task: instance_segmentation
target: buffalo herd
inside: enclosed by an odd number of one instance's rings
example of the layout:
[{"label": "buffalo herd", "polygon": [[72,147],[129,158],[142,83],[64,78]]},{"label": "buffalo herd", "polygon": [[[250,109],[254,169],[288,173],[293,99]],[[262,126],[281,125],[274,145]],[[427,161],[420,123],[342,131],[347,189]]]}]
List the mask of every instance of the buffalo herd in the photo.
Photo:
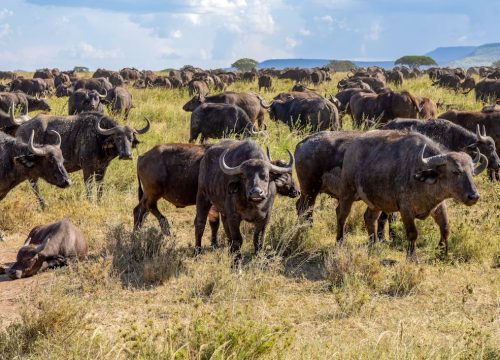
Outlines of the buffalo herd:
[{"label": "buffalo herd", "polygon": [[[195,252],[200,252],[207,218],[211,226],[211,247],[220,247],[218,231],[221,221],[228,240],[229,250],[236,266],[240,264],[243,239],[241,224],[243,220],[254,225],[253,240],[255,253],[262,249],[276,195],[297,198],[296,208],[299,221],[312,224],[314,208],[318,194],[325,193],[337,200],[337,245],[345,240],[345,224],[354,201],[362,201],[367,207],[363,217],[371,244],[383,239],[386,220],[393,222],[398,212],[405,227],[408,242],[407,257],[414,259],[417,234],[415,219],[433,218],[440,230],[440,250],[446,255],[450,230],[446,200],[451,199],[469,206],[478,202],[480,196],[473,179],[487,168],[490,181],[500,181],[500,108],[496,103],[500,97],[500,70],[492,67],[462,69],[430,68],[424,71],[402,67],[386,70],[376,67],[354,69],[336,84],[336,95],[321,95],[314,87],[333,80],[329,68],[245,71],[205,70],[186,66],[165,75],[130,68],[114,71],[99,68],[91,78],[82,78],[77,72],[45,69],[37,70],[31,80],[10,72],[0,72],[0,77],[7,81],[0,90],[0,201],[22,181],[29,181],[42,209],[47,206],[38,186],[39,178],[62,189],[71,185],[68,173],[82,170],[89,200],[94,197],[94,181],[98,198],[103,197],[103,180],[112,159],[131,160],[133,150],[152,126],[147,116],[142,130],[120,124],[115,117],[127,119],[134,106],[128,87],[145,88],[186,89],[191,98],[181,109],[191,113],[189,143],[157,145],[139,157],[137,162],[138,204],[133,211],[134,230],[139,230],[150,212],[156,217],[165,236],[173,234],[170,222],[158,209],[158,200],[165,199],[176,207],[196,206],[194,225]],[[31,276],[44,269],[62,266],[87,256],[87,243],[81,232],[68,218],[54,223],[35,227],[18,253],[16,261],[6,272],[13,279]],[[476,101],[491,103],[478,112],[449,109],[439,115],[438,110],[444,104],[409,92],[392,90],[388,85],[404,86],[407,80],[429,75],[432,84],[465,94],[475,90]],[[268,130],[264,121],[266,112],[272,121],[284,123],[290,130],[304,136],[293,152],[288,149],[288,160],[272,160],[268,149],[264,149],[250,138],[265,136]],[[280,78],[295,81],[292,90],[278,94],[268,103],[258,93],[227,91],[227,87],[238,81],[256,84],[269,93]],[[68,97],[68,115],[50,115],[51,108],[45,96]],[[342,119],[349,115],[352,119],[353,130],[345,130]],[[31,119],[29,111],[42,111]],[[206,139],[223,139],[209,145]],[[292,175],[295,168],[298,185]]]}]

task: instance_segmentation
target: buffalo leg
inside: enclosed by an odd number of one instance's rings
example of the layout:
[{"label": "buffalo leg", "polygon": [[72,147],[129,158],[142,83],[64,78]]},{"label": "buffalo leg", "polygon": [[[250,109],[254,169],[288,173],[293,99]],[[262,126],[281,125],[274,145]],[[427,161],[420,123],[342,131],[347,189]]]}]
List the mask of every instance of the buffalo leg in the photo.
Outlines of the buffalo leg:
[{"label": "buffalo leg", "polygon": [[401,216],[406,230],[407,240],[408,240],[407,257],[411,259],[415,259],[415,254],[416,240],[418,236],[418,233],[413,216],[405,212],[401,212]]},{"label": "buffalo leg", "polygon": [[230,252],[233,257],[233,266],[238,266],[241,262],[241,250],[243,239],[240,229],[241,219],[238,215],[234,214],[232,216],[228,217],[227,221],[227,225],[229,229],[230,233]]},{"label": "buffalo leg", "polygon": [[139,230],[142,226],[149,212],[145,207],[141,201],[134,209],[134,230]]},{"label": "buffalo leg", "polygon": [[93,199],[93,188],[94,172],[91,170],[87,169],[83,169],[83,173],[84,181],[86,187],[87,199],[90,201],[94,200]]},{"label": "buffalo leg", "polygon": [[46,204],[45,200],[41,194],[39,186],[38,179],[30,179],[29,182],[32,189],[37,199],[42,210],[43,210],[46,208]]},{"label": "buffalo leg", "polygon": [[378,224],[378,220],[381,214],[381,211],[368,208],[367,209],[364,214],[364,219],[366,228],[368,232],[371,244],[375,244],[378,240],[378,233],[377,228]]},{"label": "buffalo leg", "polygon": [[158,219],[162,233],[166,236],[171,236],[170,225],[167,218],[160,212],[157,206],[157,202],[156,201],[152,203],[148,205],[148,207],[152,214]]},{"label": "buffalo leg", "polygon": [[103,184],[104,177],[106,173],[106,168],[102,169],[100,169],[95,172],[95,180],[97,188],[97,196],[98,200],[101,200],[103,196],[104,185]]},{"label": "buffalo leg", "polygon": [[388,213],[382,212],[379,218],[378,223],[378,239],[381,241],[385,240],[385,236],[384,232],[386,223],[390,224],[389,225],[389,239],[390,241],[394,241],[396,236],[392,226],[394,223],[396,219],[396,213]]},{"label": "buffalo leg", "polygon": [[267,216],[264,220],[256,224],[255,227],[253,236],[254,250],[255,254],[262,250],[263,245],[265,236],[265,232],[267,225],[269,221],[269,216]]},{"label": "buffalo leg", "polygon": [[194,223],[195,229],[195,252],[200,252],[201,248],[202,239],[207,219],[210,209],[212,205],[209,201],[198,193],[197,197],[196,208],[196,215]]},{"label": "buffalo leg", "polygon": [[344,238],[345,227],[345,223],[350,212],[354,199],[351,194],[346,194],[339,199],[338,205],[336,209],[337,221],[337,236],[336,240],[338,245],[342,245]]},{"label": "buffalo leg", "polygon": [[446,204],[447,203],[443,202],[431,212],[431,215],[435,221],[438,225],[440,230],[440,238],[439,247],[443,255],[447,256],[448,250],[448,239],[450,232],[450,227],[448,219],[447,208]]},{"label": "buffalo leg", "polygon": [[314,207],[319,191],[315,189],[306,192],[301,189],[301,194],[298,200],[297,199],[296,207],[299,218],[302,218],[311,222],[313,221],[313,215]]},{"label": "buffalo leg", "polygon": [[218,231],[220,224],[220,218],[219,213],[214,206],[212,206],[209,211],[208,217],[210,226],[211,228],[211,244],[213,248],[217,248],[219,247],[218,240]]}]

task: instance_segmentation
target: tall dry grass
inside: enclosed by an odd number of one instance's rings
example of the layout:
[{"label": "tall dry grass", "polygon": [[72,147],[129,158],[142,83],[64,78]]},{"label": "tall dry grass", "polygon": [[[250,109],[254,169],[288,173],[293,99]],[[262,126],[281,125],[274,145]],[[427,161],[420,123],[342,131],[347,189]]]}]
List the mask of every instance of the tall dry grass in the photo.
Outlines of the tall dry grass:
[{"label": "tall dry grass", "polygon": [[[251,240],[244,243],[244,265],[241,271],[232,271],[226,249],[205,251],[196,257],[192,253],[194,208],[177,209],[165,202],[160,202],[160,209],[171,221],[174,237],[162,238],[155,217],[149,217],[142,232],[132,235],[132,209],[137,203],[135,162],[114,160],[107,173],[104,199],[99,203],[87,202],[81,173],[72,174],[73,186],[63,191],[42,183],[42,190],[50,206],[43,212],[39,210],[27,184],[20,185],[0,203],[0,227],[8,240],[0,245],[0,252],[20,245],[31,227],[68,216],[80,227],[88,239],[92,256],[88,261],[51,272],[49,283],[20,291],[18,302],[20,313],[15,322],[4,322],[0,331],[0,358],[57,359],[61,358],[220,359],[319,359],[332,358],[351,359],[409,358],[496,359],[500,357],[499,304],[500,285],[498,274],[500,247],[500,185],[490,183],[484,175],[476,179],[482,196],[478,205],[469,208],[453,202],[449,204],[451,230],[449,258],[441,260],[436,251],[440,233],[432,220],[419,221],[418,264],[406,263],[404,250],[406,242],[403,225],[396,223],[397,242],[379,244],[369,251],[362,218],[364,204],[356,203],[348,222],[348,237],[344,249],[335,248],[335,200],[322,196],[318,199],[314,224],[310,227],[298,223],[295,214],[295,199],[277,198],[262,255],[253,256]],[[142,137],[136,156],[159,143],[186,142],[189,136],[189,115],[180,108],[189,99],[185,90],[131,89],[135,106],[127,122],[142,128],[144,115],[152,120],[152,130]],[[465,96],[431,86],[426,77],[406,82],[402,89],[466,109],[481,109],[471,94]],[[286,149],[293,149],[303,136],[267,119],[268,136],[255,139],[260,145],[270,147],[273,158],[287,158]],[[276,93],[289,90],[293,84],[289,81],[276,80],[272,93],[262,93],[268,101]],[[67,99],[50,98],[54,114],[66,114]],[[336,83],[344,74],[335,74],[333,82],[319,86],[320,94],[335,94]],[[257,84],[238,84],[229,89],[257,91]],[[245,239],[251,239],[252,227],[243,225]],[[353,128],[350,119],[345,119],[345,129]],[[209,240],[206,236],[203,244],[208,248]]]}]

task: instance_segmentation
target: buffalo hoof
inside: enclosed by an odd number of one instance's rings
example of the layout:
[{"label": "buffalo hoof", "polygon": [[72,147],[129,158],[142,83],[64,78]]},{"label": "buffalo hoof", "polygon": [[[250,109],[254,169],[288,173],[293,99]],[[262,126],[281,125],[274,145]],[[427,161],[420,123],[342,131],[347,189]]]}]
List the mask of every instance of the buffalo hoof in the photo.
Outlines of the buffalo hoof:
[{"label": "buffalo hoof", "polygon": [[194,255],[196,256],[201,254],[202,250],[202,248],[197,246],[194,249]]}]

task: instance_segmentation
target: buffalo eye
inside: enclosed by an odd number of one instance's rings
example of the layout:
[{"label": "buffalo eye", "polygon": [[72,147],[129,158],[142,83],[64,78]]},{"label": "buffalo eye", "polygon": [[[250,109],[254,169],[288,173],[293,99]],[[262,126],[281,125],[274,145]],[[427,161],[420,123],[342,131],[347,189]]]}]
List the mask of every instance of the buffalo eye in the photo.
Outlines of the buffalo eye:
[{"label": "buffalo eye", "polygon": [[461,171],[457,170],[455,170],[451,172],[455,175],[460,175],[461,173]]}]

